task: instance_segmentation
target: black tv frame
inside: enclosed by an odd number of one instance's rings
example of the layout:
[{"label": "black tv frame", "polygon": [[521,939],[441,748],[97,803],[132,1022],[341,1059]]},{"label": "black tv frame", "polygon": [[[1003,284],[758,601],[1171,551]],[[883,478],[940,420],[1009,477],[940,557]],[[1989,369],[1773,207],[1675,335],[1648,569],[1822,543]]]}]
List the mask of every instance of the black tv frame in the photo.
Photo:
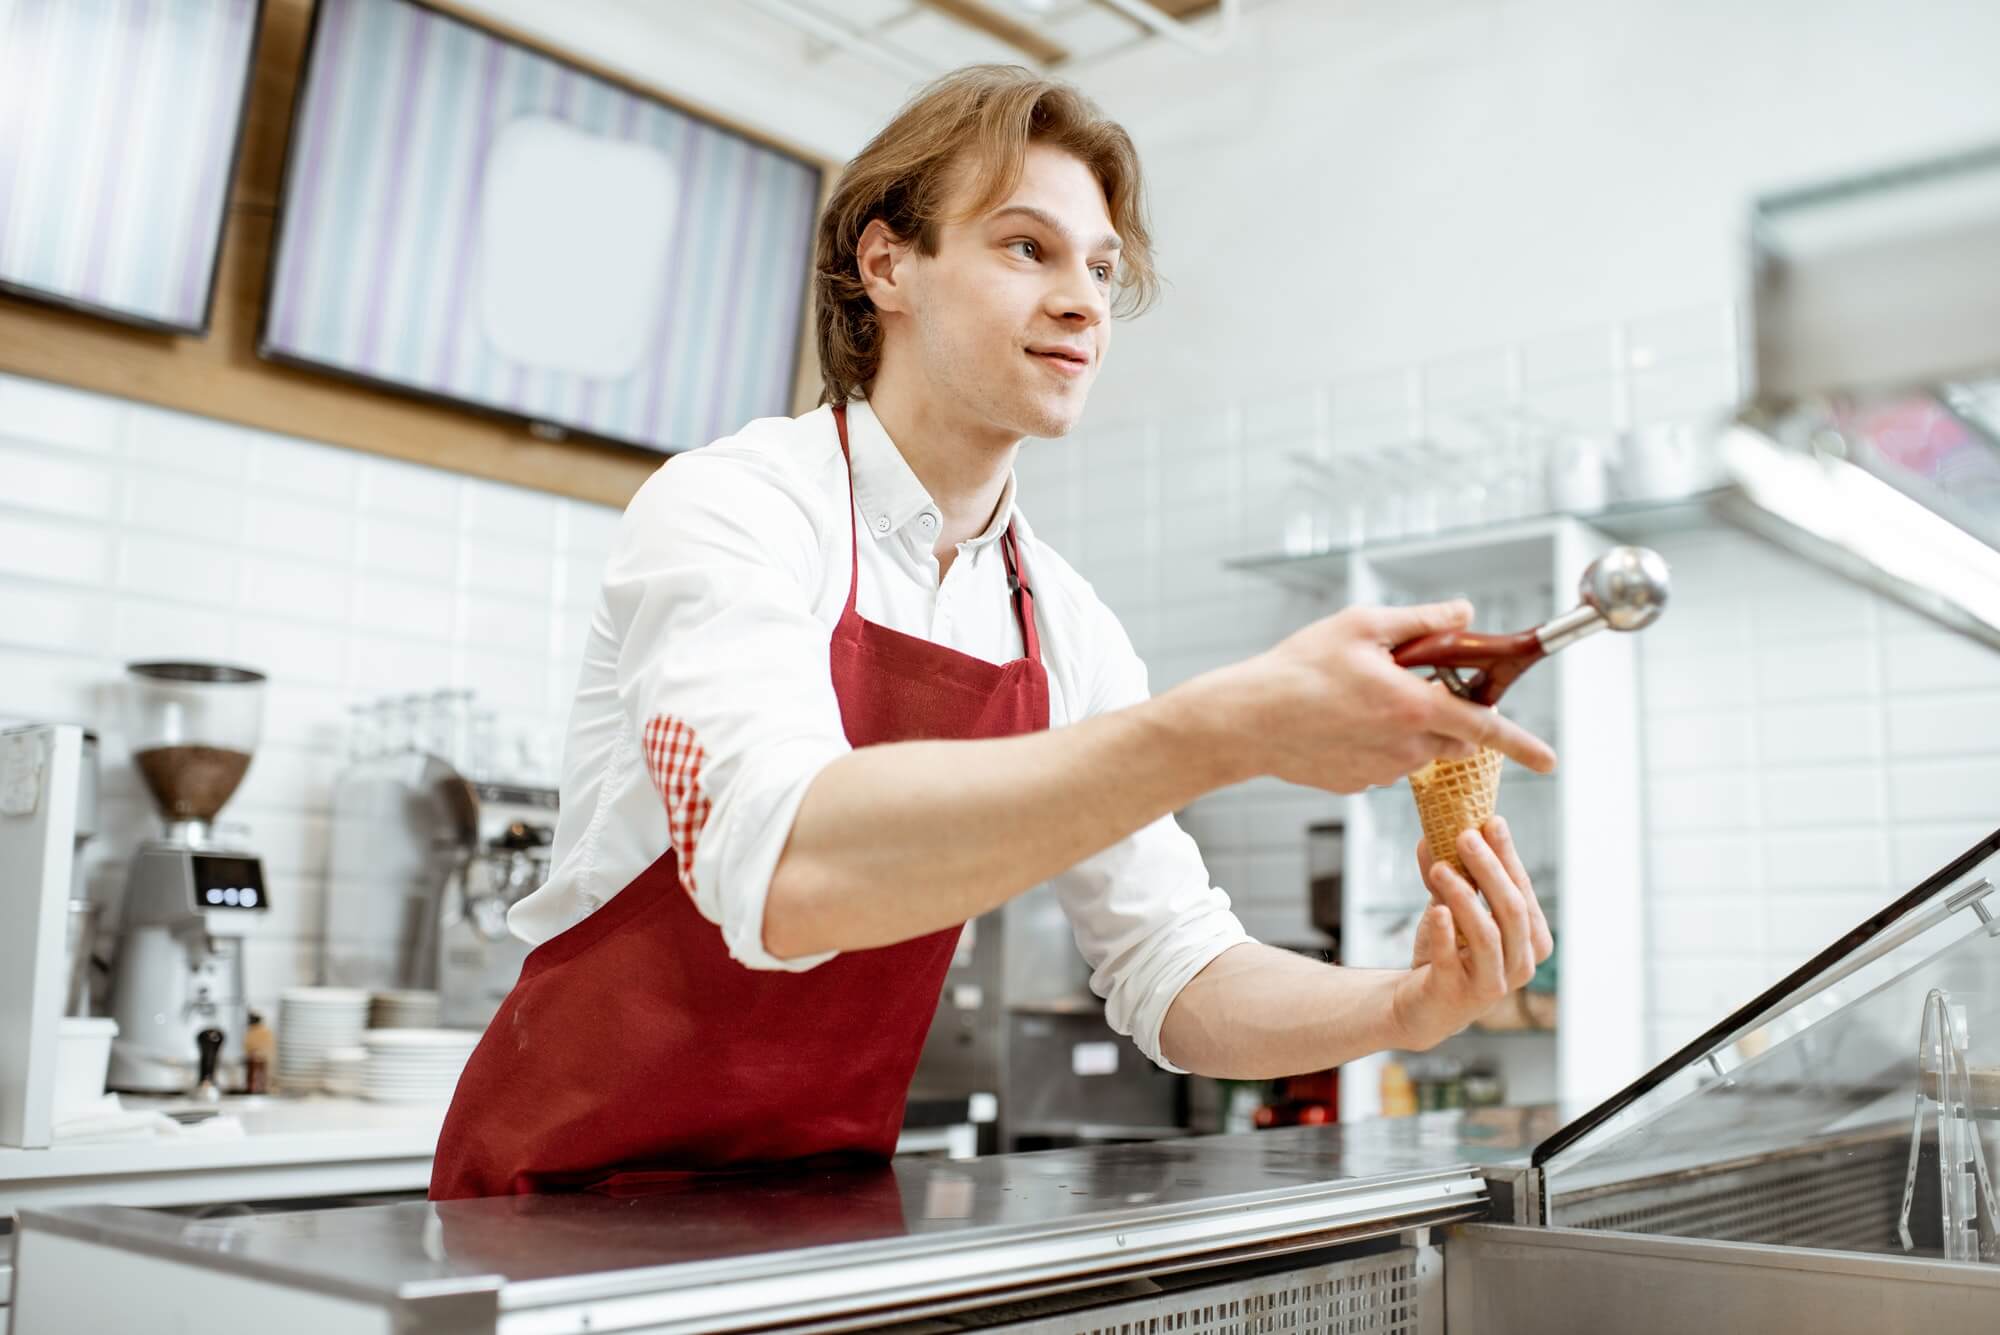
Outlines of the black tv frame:
[{"label": "black tv frame", "polygon": [[238,96],[232,146],[224,179],[224,193],[209,254],[209,278],[200,321],[192,326],[163,321],[0,278],[0,294],[37,305],[106,320],[147,332],[183,336],[206,337],[212,328],[214,304],[220,278],[223,243],[229,221],[230,207],[247,132],[251,94],[254,87],[267,0],[256,0],[242,86]]}]

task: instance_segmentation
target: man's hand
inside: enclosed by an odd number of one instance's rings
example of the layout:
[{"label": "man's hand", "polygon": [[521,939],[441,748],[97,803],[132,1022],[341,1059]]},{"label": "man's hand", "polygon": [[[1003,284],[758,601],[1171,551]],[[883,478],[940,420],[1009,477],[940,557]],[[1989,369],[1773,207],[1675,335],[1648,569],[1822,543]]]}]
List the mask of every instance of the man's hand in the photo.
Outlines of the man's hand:
[{"label": "man's hand", "polygon": [[[1457,851],[1477,885],[1477,891],[1445,862],[1430,862],[1425,844],[1420,839],[1417,850],[1420,873],[1440,903],[1429,907],[1420,921],[1410,971],[1397,984],[1392,1002],[1396,1025],[1404,1034],[1397,1046],[1420,1051],[1463,1029],[1508,993],[1522,987],[1554,947],[1550,929],[1504,820],[1495,816],[1480,830],[1468,830],[1458,838]],[[1490,913],[1478,902],[1483,894]]]},{"label": "man's hand", "polygon": [[1479,745],[1491,746],[1531,769],[1546,773],[1555,767],[1555,754],[1546,744],[1490,708],[1469,703],[1395,665],[1392,647],[1428,632],[1466,628],[1473,612],[1468,602],[1460,601],[1401,608],[1353,607],[1309,625],[1266,652],[1195,680],[1223,701],[1233,745],[1244,748],[1256,772],[1341,794],[1389,783],[1439,757],[1465,758]]}]

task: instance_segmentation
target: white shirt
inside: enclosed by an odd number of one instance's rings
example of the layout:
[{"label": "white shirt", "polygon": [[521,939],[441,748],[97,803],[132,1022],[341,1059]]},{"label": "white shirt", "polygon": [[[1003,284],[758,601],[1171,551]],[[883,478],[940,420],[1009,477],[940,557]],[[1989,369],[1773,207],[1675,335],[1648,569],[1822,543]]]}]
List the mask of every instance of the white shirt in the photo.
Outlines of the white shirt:
[{"label": "white shirt", "polygon": [[[780,961],[765,950],[761,930],[770,880],[806,789],[821,768],[849,750],[829,672],[829,641],[850,589],[850,522],[858,524],[859,612],[866,619],[998,664],[1024,653],[998,538],[1013,519],[1030,583],[1049,686],[1052,729],[1147,698],[1146,671],[1116,617],[1016,511],[1011,476],[989,529],[964,544],[940,582],[934,546],[942,514],[864,401],[848,407],[854,502],[830,409],[752,422],[736,435],[673,459],[644,483],[620,521],[592,622],[568,730],[551,879],[510,911],[514,933],[537,944],[574,925],[629,884],[672,843],[698,912],[719,926],[731,956],[753,970],[810,970],[832,954]],[[1209,878],[1194,841],[1166,816],[1068,870],[1052,882],[1112,1026],[1163,1068],[1159,1027],[1180,989],[1224,949],[1251,939]]]}]

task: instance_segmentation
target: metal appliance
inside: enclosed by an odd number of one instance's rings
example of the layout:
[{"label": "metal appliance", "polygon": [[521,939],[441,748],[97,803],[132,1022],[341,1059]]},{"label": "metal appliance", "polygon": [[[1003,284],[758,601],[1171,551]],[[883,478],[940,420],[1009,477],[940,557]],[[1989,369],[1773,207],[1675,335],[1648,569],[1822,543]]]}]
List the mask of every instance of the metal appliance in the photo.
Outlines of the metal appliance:
[{"label": "metal appliance", "polygon": [[0,918],[8,927],[0,936],[0,1082],[0,1145],[40,1148],[51,1144],[65,994],[65,908],[75,890],[74,862],[80,843],[76,832],[86,822],[79,809],[87,791],[83,771],[83,730],[75,724],[0,727]]},{"label": "metal appliance", "polygon": [[2000,319],[2000,143],[1978,149],[1760,199],[1751,215],[1754,395],[1718,442],[1727,483],[1709,497],[1709,508],[1730,521],[1908,605],[1944,625],[2000,649]]},{"label": "metal appliance", "polygon": [[[89,896],[85,847],[98,832],[99,740],[97,732],[79,725],[81,742],[72,839],[69,895],[64,940],[65,1016],[90,1016],[100,989],[96,986],[100,975],[108,976],[109,964],[95,952],[102,905]],[[0,732],[23,730],[36,726],[35,719],[0,716]]]},{"label": "metal appliance", "polygon": [[1306,831],[1309,911],[1312,926],[1329,938],[1328,952],[1331,962],[1341,963],[1344,864],[1346,855],[1345,822],[1336,820],[1310,824]]},{"label": "metal appliance", "polygon": [[968,1122],[977,1128],[979,1152],[1113,1140],[1151,1139],[1180,1134],[1187,1123],[1185,1080],[1144,1060],[1105,1020],[1103,1003],[1089,990],[1089,970],[1075,946],[1073,932],[1052,887],[1043,885],[968,923],[959,940],[910,1089],[905,1125],[910,1131]]},{"label": "metal appliance", "polygon": [[102,904],[89,897],[84,846],[98,833],[99,741],[97,733],[87,728],[82,731],[75,827],[73,835],[72,884],[68,905],[65,937],[66,983],[64,1016],[91,1016],[100,973],[108,976],[108,963],[96,954]]},{"label": "metal appliance", "polygon": [[515,981],[530,946],[508,932],[507,908],[546,881],[558,799],[556,789],[470,779],[437,753],[408,747],[358,760],[345,769],[335,784],[322,979],[329,986],[438,990],[442,1025],[479,1028],[489,1020]]},{"label": "metal appliance", "polygon": [[531,946],[510,932],[506,916],[512,905],[548,880],[558,797],[555,789],[479,783],[469,786],[476,801],[476,843],[450,871],[437,904],[436,925],[435,985],[441,996],[441,1023],[449,1027],[484,1027],[515,984]]},{"label": "metal appliance", "polygon": [[132,663],[127,670],[127,732],[135,766],[166,823],[163,836],[142,843],[130,863],[114,973],[111,1005],[120,1030],[112,1052],[108,1083],[115,1090],[177,1094],[195,1089],[203,1066],[201,1033],[213,1029],[224,1035],[218,1055],[225,1068],[240,1065],[247,1015],[241,930],[248,915],[267,912],[269,892],[257,854],[215,841],[212,822],[245,776],[261,732],[264,675],[248,668],[199,662]]}]

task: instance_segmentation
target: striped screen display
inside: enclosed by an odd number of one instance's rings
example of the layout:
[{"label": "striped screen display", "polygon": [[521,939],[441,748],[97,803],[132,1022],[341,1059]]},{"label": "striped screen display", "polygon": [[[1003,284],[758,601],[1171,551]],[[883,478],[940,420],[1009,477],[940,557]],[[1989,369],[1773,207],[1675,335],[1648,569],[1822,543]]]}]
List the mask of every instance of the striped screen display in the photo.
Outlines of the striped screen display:
[{"label": "striped screen display", "polygon": [[0,0],[0,288],[147,325],[194,333],[206,329],[229,179],[239,136],[259,7],[257,0]]},{"label": "striped screen display", "polygon": [[264,354],[664,452],[697,446],[789,408],[820,175],[816,167],[407,0],[321,0],[302,94],[295,115],[262,347]]}]

